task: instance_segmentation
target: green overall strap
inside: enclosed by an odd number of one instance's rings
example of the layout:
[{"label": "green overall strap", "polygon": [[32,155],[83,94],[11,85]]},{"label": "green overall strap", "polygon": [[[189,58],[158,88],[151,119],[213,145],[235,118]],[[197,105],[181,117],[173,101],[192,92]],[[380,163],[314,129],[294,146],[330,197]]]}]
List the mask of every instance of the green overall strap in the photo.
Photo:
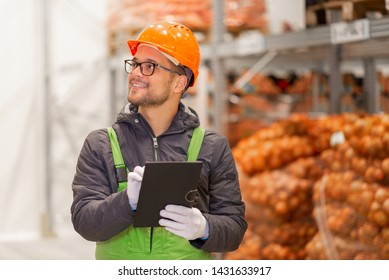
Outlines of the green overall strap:
[{"label": "green overall strap", "polygon": [[120,148],[116,132],[115,131],[112,127],[108,127],[107,129],[111,146],[115,168],[116,175],[119,186],[118,191],[121,191],[127,188],[127,178],[128,170],[125,165],[124,161]]},{"label": "green overall strap", "polygon": [[187,161],[196,161],[200,150],[205,133],[205,129],[204,129],[201,127],[196,127],[193,132],[192,138],[189,145],[188,152],[188,157]]}]

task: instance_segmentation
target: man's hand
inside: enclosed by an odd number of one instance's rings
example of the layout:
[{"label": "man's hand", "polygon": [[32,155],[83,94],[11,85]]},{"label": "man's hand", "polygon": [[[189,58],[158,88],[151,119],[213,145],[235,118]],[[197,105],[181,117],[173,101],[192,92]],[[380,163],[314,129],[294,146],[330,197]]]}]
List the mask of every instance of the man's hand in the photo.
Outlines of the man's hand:
[{"label": "man's hand", "polygon": [[178,235],[188,240],[193,240],[199,238],[208,238],[209,232],[208,222],[198,208],[190,208],[182,206],[174,205],[167,205],[164,209],[160,211],[160,214],[163,218],[159,220],[159,224],[164,227],[169,231],[174,234]]},{"label": "man's hand", "polygon": [[133,172],[129,172],[128,175],[128,179],[127,194],[129,199],[129,203],[132,209],[132,210],[136,210],[138,201],[141,184],[143,177],[144,171],[144,167],[138,166],[136,166]]}]

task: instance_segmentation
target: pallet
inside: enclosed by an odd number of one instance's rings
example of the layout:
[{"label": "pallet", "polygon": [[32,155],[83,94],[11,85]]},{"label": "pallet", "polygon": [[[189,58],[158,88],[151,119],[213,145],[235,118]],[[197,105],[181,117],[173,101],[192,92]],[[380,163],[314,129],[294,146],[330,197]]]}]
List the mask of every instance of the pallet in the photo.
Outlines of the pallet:
[{"label": "pallet", "polygon": [[119,53],[123,50],[128,51],[127,42],[130,39],[135,39],[137,36],[141,31],[141,29],[132,29],[128,28],[126,29],[122,29],[113,31],[114,30],[109,30],[108,33],[107,37],[108,41],[108,52],[109,56],[114,56]]},{"label": "pallet", "polygon": [[[113,30],[108,30],[107,36],[108,46],[108,56],[114,56],[122,52],[128,52],[127,40],[136,38],[143,29],[125,28]],[[226,35],[229,35],[233,38],[237,38],[247,32],[258,32],[264,34],[269,34],[268,30],[267,25],[261,28],[250,28],[246,27],[242,28],[228,28],[226,31]],[[191,30],[195,35],[200,45],[201,44],[206,43],[210,43],[212,38],[212,32],[211,28],[206,29],[192,28]]]},{"label": "pallet", "polygon": [[366,18],[369,12],[378,12],[384,15],[388,14],[388,10],[386,9],[385,0],[327,0],[327,1],[317,4],[306,7],[306,27],[313,27],[319,25],[328,24],[332,22],[331,16],[333,16],[334,12],[339,12],[341,21],[351,21],[359,19]]},{"label": "pallet", "polygon": [[[122,28],[114,30],[108,30],[107,36],[108,46],[108,56],[114,56],[122,52],[128,52],[127,41],[130,39],[136,39],[142,30],[141,28],[136,29],[131,27],[127,28]],[[199,43],[209,42],[211,34],[210,35],[211,29],[195,29],[195,28],[191,30],[196,36]],[[240,34],[238,30],[232,35]]]},{"label": "pallet", "polygon": [[[108,47],[108,56],[114,56],[122,52],[128,52],[127,41],[130,39],[136,39],[139,34],[142,30],[142,29],[123,28],[119,30],[109,30],[107,35]],[[196,36],[199,42],[200,43],[209,42],[211,34],[210,33],[210,29],[205,30],[199,29],[193,29],[192,31]],[[236,34],[240,34],[237,31]],[[235,36],[235,33],[232,35]]]}]

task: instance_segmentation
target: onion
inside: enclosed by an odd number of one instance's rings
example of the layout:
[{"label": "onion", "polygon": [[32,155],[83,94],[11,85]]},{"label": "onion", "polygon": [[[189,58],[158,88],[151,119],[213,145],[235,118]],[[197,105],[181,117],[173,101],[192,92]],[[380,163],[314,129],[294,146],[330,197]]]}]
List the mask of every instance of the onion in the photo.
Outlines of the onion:
[{"label": "onion", "polygon": [[389,198],[385,200],[382,205],[382,208],[387,215],[389,215]]}]

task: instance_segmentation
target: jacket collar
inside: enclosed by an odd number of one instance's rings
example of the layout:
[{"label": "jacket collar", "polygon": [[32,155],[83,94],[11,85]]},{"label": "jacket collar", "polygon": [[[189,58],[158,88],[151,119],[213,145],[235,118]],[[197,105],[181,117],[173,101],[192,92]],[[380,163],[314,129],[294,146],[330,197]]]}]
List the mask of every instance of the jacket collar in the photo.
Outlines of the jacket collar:
[{"label": "jacket collar", "polygon": [[[173,131],[192,128],[200,126],[200,121],[196,112],[191,108],[184,103],[180,102],[178,111],[168,131]],[[132,122],[141,115],[138,113],[138,109],[135,105],[128,103],[121,111],[118,115],[117,120],[118,124],[120,122],[134,123]]]}]

